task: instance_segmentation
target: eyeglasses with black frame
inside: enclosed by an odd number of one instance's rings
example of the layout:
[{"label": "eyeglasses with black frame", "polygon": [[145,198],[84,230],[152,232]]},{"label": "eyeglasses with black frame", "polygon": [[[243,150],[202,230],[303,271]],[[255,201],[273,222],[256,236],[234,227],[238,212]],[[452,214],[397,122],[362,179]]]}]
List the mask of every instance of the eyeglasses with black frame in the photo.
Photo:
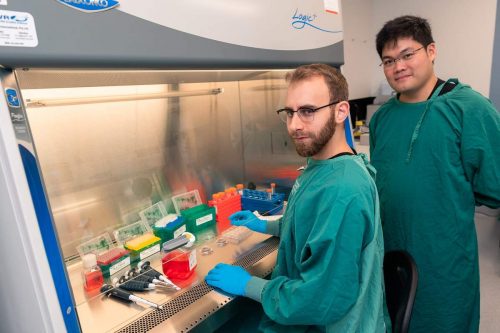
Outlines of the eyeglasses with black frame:
[{"label": "eyeglasses with black frame", "polygon": [[314,120],[314,114],[321,109],[337,104],[341,102],[341,100],[338,100],[322,106],[315,108],[300,107],[297,111],[290,108],[286,108],[280,109],[276,111],[282,121],[286,123],[293,118],[294,113],[297,113],[298,117],[304,122],[310,122]]},{"label": "eyeglasses with black frame", "polygon": [[422,46],[422,47],[416,49],[412,51],[406,52],[402,54],[395,58],[386,58],[378,65],[384,68],[389,68],[393,67],[396,63],[397,61],[401,61],[405,62],[411,60],[417,51],[418,51],[424,48],[426,46]]}]

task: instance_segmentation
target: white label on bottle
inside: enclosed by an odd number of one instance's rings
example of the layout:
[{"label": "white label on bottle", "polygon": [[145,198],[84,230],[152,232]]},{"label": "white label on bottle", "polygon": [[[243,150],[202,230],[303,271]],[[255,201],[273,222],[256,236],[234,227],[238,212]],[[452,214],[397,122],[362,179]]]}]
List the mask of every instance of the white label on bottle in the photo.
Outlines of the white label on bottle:
[{"label": "white label on bottle", "polygon": [[197,262],[196,251],[191,251],[190,255],[189,256],[189,270],[191,271],[196,266]]},{"label": "white label on bottle", "polygon": [[208,222],[212,220],[212,214],[210,214],[203,217],[199,217],[201,218],[196,219],[196,226],[198,226],[207,222]]},{"label": "white label on bottle", "polygon": [[175,238],[179,237],[182,233],[186,231],[186,225],[182,225],[182,226],[175,230],[173,234],[174,238]]},{"label": "white label on bottle", "polygon": [[129,265],[130,265],[130,257],[128,257],[124,259],[116,264],[112,265],[110,268],[110,275],[112,275]]},{"label": "white label on bottle", "polygon": [[140,260],[142,260],[154,254],[159,252],[160,250],[160,244],[157,244],[143,251],[141,251],[140,256]]}]

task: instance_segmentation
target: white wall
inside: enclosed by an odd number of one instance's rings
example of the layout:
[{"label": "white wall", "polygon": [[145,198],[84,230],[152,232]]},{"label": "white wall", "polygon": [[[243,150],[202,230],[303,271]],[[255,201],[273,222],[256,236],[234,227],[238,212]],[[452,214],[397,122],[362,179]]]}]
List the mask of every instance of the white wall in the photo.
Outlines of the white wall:
[{"label": "white wall", "polygon": [[[497,0],[422,0],[418,1],[402,0],[343,0],[342,4],[344,19],[344,49],[345,59],[344,72],[349,83],[351,98],[375,96],[380,85],[385,80],[382,70],[378,65],[380,61],[375,49],[375,35],[386,21],[401,15],[410,14],[424,17],[428,19],[431,25],[438,52],[435,68],[438,77],[445,79],[456,76],[462,82],[469,84],[476,90],[489,97]],[[367,90],[367,81],[369,81],[371,88]]]},{"label": "white wall", "polygon": [[373,15],[372,0],[341,0],[342,8],[344,31],[344,57],[345,63],[342,68],[342,72],[348,81],[350,99],[362,98],[373,95],[372,88],[372,77],[374,61],[377,57],[374,44],[374,34],[371,23]]},{"label": "white wall", "polygon": [[496,25],[494,41],[493,58],[491,77],[490,94],[490,98],[494,105],[500,110],[500,5],[497,4],[496,19]]}]

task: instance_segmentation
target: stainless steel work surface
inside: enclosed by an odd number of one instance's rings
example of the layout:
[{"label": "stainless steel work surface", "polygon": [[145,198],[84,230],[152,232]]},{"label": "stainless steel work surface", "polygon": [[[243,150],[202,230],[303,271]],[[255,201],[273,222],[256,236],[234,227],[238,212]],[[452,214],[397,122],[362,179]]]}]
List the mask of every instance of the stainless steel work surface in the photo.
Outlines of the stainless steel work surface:
[{"label": "stainless steel work surface", "polygon": [[[184,332],[188,331],[217,311],[231,302],[233,298],[215,291],[204,282],[204,278],[208,271],[219,262],[233,263],[244,267],[253,274],[262,277],[268,275],[274,267],[278,242],[277,238],[253,232],[250,236],[239,244],[229,243],[222,247],[218,246],[215,239],[205,241],[193,249],[197,256],[197,265],[195,274],[188,280],[178,284],[182,289],[176,292],[163,290],[133,293],[148,300],[164,306],[163,310],[157,310],[133,303],[124,303],[100,294],[88,295],[83,289],[80,264],[68,267],[78,315],[83,332],[144,332],[154,329],[159,332]],[[148,258],[155,270],[162,271],[160,253]],[[201,248],[210,247],[214,253],[207,255],[202,255]],[[126,272],[120,271],[114,275],[106,282]]]}]

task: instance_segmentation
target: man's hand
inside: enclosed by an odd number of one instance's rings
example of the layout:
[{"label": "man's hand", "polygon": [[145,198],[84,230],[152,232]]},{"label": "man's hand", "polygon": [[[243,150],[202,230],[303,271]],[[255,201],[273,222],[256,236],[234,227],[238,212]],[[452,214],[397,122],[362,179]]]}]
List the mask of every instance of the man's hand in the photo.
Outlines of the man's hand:
[{"label": "man's hand", "polygon": [[241,296],[245,296],[245,289],[246,285],[252,276],[245,270],[242,267],[219,263],[211,270],[210,270],[205,279],[208,285],[218,288],[228,293],[235,295]]},{"label": "man's hand", "polygon": [[229,218],[232,225],[239,226],[245,226],[251,230],[262,233],[266,233],[267,222],[260,219],[248,210],[243,210],[245,211],[240,211],[233,214]]}]

